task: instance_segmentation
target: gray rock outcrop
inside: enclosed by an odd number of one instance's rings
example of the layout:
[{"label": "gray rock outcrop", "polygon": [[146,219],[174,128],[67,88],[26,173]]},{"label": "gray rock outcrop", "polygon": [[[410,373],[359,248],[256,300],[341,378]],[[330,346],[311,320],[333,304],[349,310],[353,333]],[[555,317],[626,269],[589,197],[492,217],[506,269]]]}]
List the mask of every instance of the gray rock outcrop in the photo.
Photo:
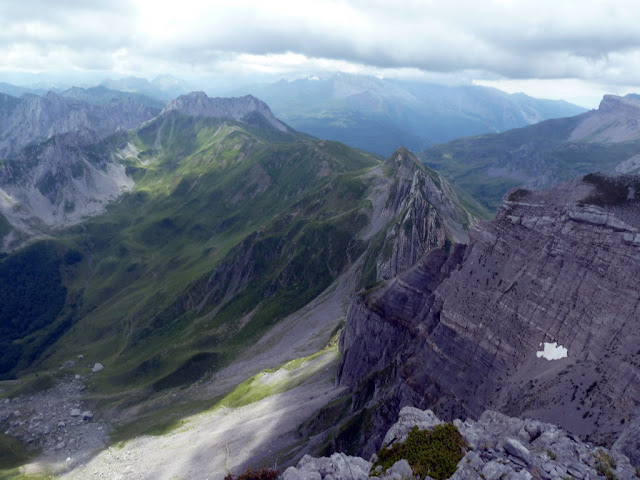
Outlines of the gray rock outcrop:
[{"label": "gray rock outcrop", "polygon": [[0,158],[10,157],[29,144],[42,141],[57,135],[84,130],[91,130],[99,138],[104,138],[120,129],[130,129],[154,117],[159,113],[159,109],[138,103],[131,98],[114,99],[102,105],[94,105],[71,98],[66,98],[49,91],[45,96],[27,95],[13,101],[0,102]]},{"label": "gray rock outcrop", "polygon": [[617,143],[631,141],[640,139],[640,98],[636,95],[629,95],[622,97],[614,95],[604,95],[598,109],[587,113],[582,116],[582,120],[571,133],[569,141],[584,141],[594,143]]},{"label": "gray rock outcrop", "polygon": [[[27,236],[40,236],[51,228],[56,228],[76,223],[89,216],[96,215],[104,211],[105,206],[133,187],[134,181],[128,175],[117,153],[97,148],[98,138],[94,131],[82,129],[50,138],[45,142],[27,147],[0,165],[0,211],[9,221],[16,230]],[[4,248],[14,248],[22,239],[9,235],[4,241]]]},{"label": "gray rock outcrop", "polygon": [[168,103],[161,113],[165,114],[172,111],[177,111],[190,116],[200,116],[216,118],[226,118],[247,123],[265,123],[280,131],[285,132],[290,130],[286,125],[275,118],[267,104],[251,95],[234,98],[210,98],[203,92],[192,92],[175,99]]},{"label": "gray rock outcrop", "polygon": [[[595,479],[604,475],[621,480],[631,480],[636,478],[636,471],[624,454],[584,443],[554,425],[528,419],[513,418],[493,411],[485,411],[477,421],[465,421],[455,420],[454,424],[468,444],[468,449],[450,479],[455,480],[497,480],[501,479],[522,480],[538,479],[547,480],[566,479]],[[335,453],[331,457],[315,458],[305,455],[295,467],[289,467],[281,476],[281,480],[341,480],[354,479],[401,480],[415,478],[410,465],[404,458],[385,471],[361,458]],[[408,432],[414,425],[423,430],[431,430],[435,425],[443,423],[430,411],[423,411],[410,407],[405,407],[400,412],[397,423],[392,426],[385,438],[395,438],[391,445],[405,441],[397,432]]]}]

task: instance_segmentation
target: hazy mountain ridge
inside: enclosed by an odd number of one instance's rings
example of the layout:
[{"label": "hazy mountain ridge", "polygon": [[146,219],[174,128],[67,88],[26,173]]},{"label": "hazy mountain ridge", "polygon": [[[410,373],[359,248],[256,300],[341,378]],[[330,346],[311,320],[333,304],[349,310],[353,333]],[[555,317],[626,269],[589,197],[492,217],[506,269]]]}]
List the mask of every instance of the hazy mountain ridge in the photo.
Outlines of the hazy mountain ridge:
[{"label": "hazy mountain ridge", "polygon": [[110,89],[101,85],[87,88],[76,87],[72,87],[66,90],[59,92],[61,96],[78,100],[88,103],[98,105],[103,105],[111,101],[123,98],[129,98],[137,103],[151,107],[161,109],[165,107],[165,102],[140,93],[115,90]]},{"label": "hazy mountain ridge", "polygon": [[193,86],[178,78],[168,75],[160,75],[150,81],[145,78],[141,78],[133,76],[115,79],[106,79],[98,86],[102,86],[115,90],[126,92],[134,92],[166,102],[171,100],[178,96],[182,95],[194,90]]},{"label": "hazy mountain ridge", "polygon": [[386,156],[402,144],[411,150],[420,150],[430,145],[463,136],[488,132],[498,132],[535,123],[548,118],[569,116],[584,112],[582,108],[560,101],[534,99],[523,94],[510,95],[495,89],[477,86],[460,86],[450,87],[419,82],[403,82],[356,75],[336,74],[324,77],[311,77],[290,82],[285,81],[244,87],[233,93],[251,93],[265,100],[280,118],[295,128],[319,137],[341,141],[355,147],[367,149]]},{"label": "hazy mountain ridge", "polygon": [[599,108],[574,117],[548,120],[534,125],[497,134],[458,139],[450,142],[432,147],[419,154],[420,158],[470,194],[480,203],[494,211],[499,207],[502,196],[512,187],[521,186],[528,188],[546,188],[578,176],[599,171],[610,173],[634,173],[640,170],[640,162],[636,157],[640,152],[640,110],[638,101],[631,95],[624,97],[608,95],[603,98]]}]

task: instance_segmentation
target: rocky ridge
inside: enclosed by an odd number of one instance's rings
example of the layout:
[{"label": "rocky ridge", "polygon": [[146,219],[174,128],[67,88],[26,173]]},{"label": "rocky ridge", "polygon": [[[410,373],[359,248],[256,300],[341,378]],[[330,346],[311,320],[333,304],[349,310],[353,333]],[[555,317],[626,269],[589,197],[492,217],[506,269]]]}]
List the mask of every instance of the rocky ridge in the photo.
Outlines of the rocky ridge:
[{"label": "rocky ridge", "polygon": [[[635,193],[640,187],[637,177],[613,178],[592,174],[546,192],[511,191],[493,222],[481,222],[470,228],[470,246],[454,246],[449,252],[433,250],[406,272],[357,299],[350,308],[341,343],[344,358],[339,369],[339,383],[352,387],[371,406],[372,430],[361,435],[361,451],[372,453],[402,405],[435,408],[446,418],[477,418],[488,408],[516,416],[524,415],[557,424],[581,438],[610,446],[638,415],[640,402],[639,326],[635,320],[640,304],[637,281],[640,276],[640,211]],[[544,343],[568,348],[568,357],[550,361],[542,356]],[[384,403],[386,409],[376,410],[372,405]]]},{"label": "rocky ridge", "polygon": [[[485,411],[477,421],[457,419],[453,422],[468,444],[468,450],[450,479],[455,480],[496,480],[500,479],[517,480],[542,479],[546,480],[565,479],[593,479],[605,476],[622,480],[631,480],[637,478],[638,472],[631,464],[625,455],[583,442],[554,425],[535,420],[514,418],[492,411]],[[314,458],[308,455],[304,456],[295,467],[289,467],[280,475],[281,480],[399,480],[416,478],[407,459],[400,460],[384,472],[381,467],[372,468],[377,459],[377,455],[372,456],[371,461],[335,452],[331,457]],[[424,411],[406,406],[400,412],[398,420],[384,436],[383,449],[406,440],[408,432],[415,426],[420,430],[431,430],[436,425],[443,423],[431,410]]]},{"label": "rocky ridge", "polygon": [[291,131],[288,127],[274,116],[267,104],[251,95],[233,98],[210,98],[203,92],[192,92],[186,95],[182,95],[168,103],[160,114],[165,114],[172,111],[177,111],[186,115],[219,118],[227,118],[247,123],[261,124],[265,123],[271,127],[283,132]]},{"label": "rocky ridge", "polygon": [[575,142],[582,141],[592,143],[616,143],[632,141],[640,139],[640,99],[635,95],[629,95],[622,97],[614,95],[604,95],[598,109],[584,114],[582,120],[571,133],[568,140]]}]

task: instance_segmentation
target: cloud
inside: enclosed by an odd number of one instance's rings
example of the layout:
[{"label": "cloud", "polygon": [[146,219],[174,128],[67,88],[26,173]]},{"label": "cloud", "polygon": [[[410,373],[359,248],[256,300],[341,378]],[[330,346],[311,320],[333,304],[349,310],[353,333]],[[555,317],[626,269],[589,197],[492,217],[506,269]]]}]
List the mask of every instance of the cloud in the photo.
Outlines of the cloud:
[{"label": "cloud", "polygon": [[0,52],[7,60],[3,69],[40,70],[67,68],[141,74],[166,70],[178,73],[186,70],[201,74],[229,71],[284,72],[320,67],[385,71],[419,71],[447,74],[479,72],[487,78],[526,79],[581,79],[621,85],[633,83],[640,72],[640,12],[633,1],[599,1],[589,2],[546,0],[441,1],[431,0],[272,0],[268,2],[261,0],[121,0],[108,2],[79,0],[11,2],[0,0]]}]

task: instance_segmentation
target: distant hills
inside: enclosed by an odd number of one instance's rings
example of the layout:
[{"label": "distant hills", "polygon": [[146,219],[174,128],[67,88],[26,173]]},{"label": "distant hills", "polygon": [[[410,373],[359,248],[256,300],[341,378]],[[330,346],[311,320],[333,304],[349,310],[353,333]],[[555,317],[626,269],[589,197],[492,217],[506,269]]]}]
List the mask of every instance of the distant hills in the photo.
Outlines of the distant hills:
[{"label": "distant hills", "polygon": [[549,120],[533,125],[497,134],[463,138],[429,148],[420,154],[425,163],[443,174],[485,206],[494,211],[498,207],[505,192],[516,185],[528,188],[544,188],[576,176],[598,171],[613,173],[637,173],[640,169],[640,97],[632,94],[624,97],[605,95],[599,108],[573,117]]},{"label": "distant hills", "polygon": [[289,82],[284,80],[275,83],[251,85],[233,91],[234,95],[251,93],[269,104],[279,118],[296,129],[320,137],[339,141],[386,156],[401,145],[415,151],[456,138],[483,133],[495,133],[536,123],[546,119],[572,116],[584,112],[584,108],[562,101],[536,99],[523,94],[508,94],[497,89],[479,86],[447,86],[418,82],[408,82],[385,80],[373,77],[340,73],[321,77],[315,76]]}]

